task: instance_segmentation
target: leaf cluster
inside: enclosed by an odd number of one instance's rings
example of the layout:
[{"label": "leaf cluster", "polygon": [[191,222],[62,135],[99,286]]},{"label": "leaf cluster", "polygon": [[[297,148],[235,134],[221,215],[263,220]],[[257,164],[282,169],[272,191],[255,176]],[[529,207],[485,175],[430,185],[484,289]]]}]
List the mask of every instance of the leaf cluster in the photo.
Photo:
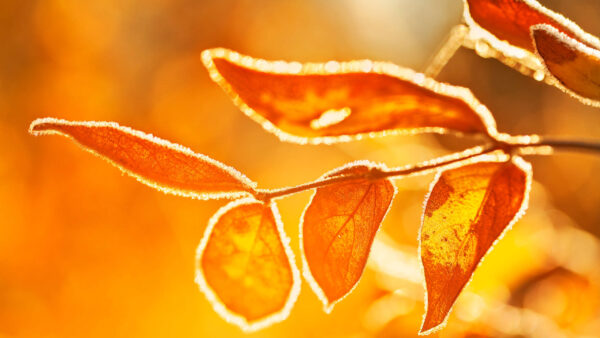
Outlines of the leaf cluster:
[{"label": "leaf cluster", "polygon": [[[361,60],[346,62],[302,63],[257,59],[224,48],[205,50],[201,56],[211,78],[220,85],[242,111],[282,140],[303,144],[329,144],[402,133],[411,134],[426,132],[478,135],[483,142],[480,146],[423,163],[396,168],[365,161],[353,162],[324,174],[321,178],[303,185],[274,190],[258,189],[257,184],[233,168],[182,146],[112,122],[75,122],[52,118],[38,119],[31,124],[30,131],[33,135],[58,134],[66,136],[148,186],[167,193],[200,199],[227,199],[232,201],[214,214],[197,250],[196,282],[219,314],[248,332],[287,318],[299,293],[300,273],[277,209],[276,200],[300,191],[313,190],[313,195],[300,220],[300,251],[303,275],[328,312],[357,286],[365,267],[375,237],[397,193],[392,180],[434,171],[436,176],[425,199],[419,238],[419,248],[426,289],[426,313],[420,333],[425,334],[438,330],[444,325],[454,303],[487,253],[526,210],[532,175],[531,165],[521,157],[530,154],[546,154],[554,148],[600,149],[597,144],[548,140],[535,135],[513,136],[498,132],[492,114],[468,89],[439,82],[432,78],[451,55],[447,50],[441,52],[425,75],[390,63]],[[600,44],[597,38],[585,33],[572,22],[531,0],[465,0],[465,24],[454,30],[449,48],[455,50],[456,42],[498,59],[537,78],[540,72],[547,82],[557,86],[587,104],[600,105]]]}]

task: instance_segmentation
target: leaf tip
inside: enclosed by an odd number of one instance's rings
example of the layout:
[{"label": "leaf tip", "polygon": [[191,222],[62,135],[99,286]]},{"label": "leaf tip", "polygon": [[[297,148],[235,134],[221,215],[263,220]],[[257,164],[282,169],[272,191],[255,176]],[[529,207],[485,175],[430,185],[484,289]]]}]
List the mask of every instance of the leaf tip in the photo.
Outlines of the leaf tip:
[{"label": "leaf tip", "polygon": [[[337,301],[331,302],[323,290],[315,279],[311,272],[307,261],[304,253],[304,249],[302,243],[302,232],[300,234],[300,243],[301,247],[300,249],[301,253],[302,265],[302,275],[304,279],[309,285],[323,306],[323,311],[327,314],[331,313]],[[302,231],[302,219],[300,226],[301,230]]]},{"label": "leaf tip", "polygon": [[50,128],[51,123],[58,121],[57,119],[48,117],[44,117],[46,118],[38,118],[31,122],[31,123],[28,130],[29,134],[36,136],[42,135],[52,130],[51,126]]},{"label": "leaf tip", "polygon": [[[302,224],[304,219],[304,215],[301,219],[300,230],[300,248],[302,263],[302,275],[321,303],[322,305],[323,312],[327,314],[331,314],[336,304],[338,303],[351,293],[356,287],[358,284],[357,282],[347,293],[340,297],[336,299],[330,299],[330,298],[319,284],[311,272],[308,262],[305,255],[305,250],[303,245],[302,234]],[[312,199],[314,196],[310,198]]]},{"label": "leaf tip", "polygon": [[212,63],[213,57],[217,54],[225,55],[225,50],[222,48],[211,48],[209,49],[203,50],[201,53],[201,59],[206,68],[211,69],[212,67]]},{"label": "leaf tip", "polygon": [[426,336],[437,332],[443,329],[447,325],[447,321],[449,316],[449,313],[443,320],[443,321],[435,323],[431,322],[432,323],[428,322],[428,314],[426,314],[420,329],[418,333],[419,336]]}]

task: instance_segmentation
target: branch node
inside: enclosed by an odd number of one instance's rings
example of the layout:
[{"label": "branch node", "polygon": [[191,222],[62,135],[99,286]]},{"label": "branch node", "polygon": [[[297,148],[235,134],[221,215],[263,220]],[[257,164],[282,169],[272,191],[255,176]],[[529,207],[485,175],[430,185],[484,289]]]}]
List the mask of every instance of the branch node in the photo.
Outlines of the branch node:
[{"label": "branch node", "polygon": [[371,167],[365,177],[366,178],[370,180],[376,180],[384,178],[388,176],[388,172],[378,167]]},{"label": "branch node", "polygon": [[256,190],[253,194],[255,198],[256,199],[266,204],[268,204],[272,198],[270,193],[268,191],[262,190]]}]

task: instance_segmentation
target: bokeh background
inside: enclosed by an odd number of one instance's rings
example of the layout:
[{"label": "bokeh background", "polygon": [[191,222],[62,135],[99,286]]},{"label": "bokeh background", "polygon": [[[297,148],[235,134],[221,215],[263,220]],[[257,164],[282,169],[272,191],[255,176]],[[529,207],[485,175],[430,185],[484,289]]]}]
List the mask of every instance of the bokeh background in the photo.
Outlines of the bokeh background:
[{"label": "bokeh background", "polygon": [[[461,20],[462,1],[446,0],[209,0],[3,0],[0,9],[0,337],[416,337],[423,314],[423,290],[417,258],[417,235],[422,205],[432,175],[397,181],[399,192],[376,243],[367,270],[358,288],[328,315],[321,311],[321,305],[306,283],[288,320],[248,336],[219,318],[193,282],[195,249],[212,214],[226,202],[190,200],[163,194],[142,185],[61,137],[34,138],[27,133],[29,122],[38,117],[50,116],[76,120],[112,120],[187,146],[239,169],[263,187],[279,187],[306,182],[333,168],[355,159],[368,159],[398,165],[424,160],[472,145],[473,141],[447,136],[399,136],[333,146],[304,146],[282,143],[240,113],[221,90],[211,82],[198,57],[203,49],[220,46],[267,59],[314,61],[364,59],[387,60],[422,71],[454,25]],[[448,326],[438,337],[589,337],[600,336],[600,155],[559,153],[554,156],[532,158],[535,179],[529,211],[483,263],[451,315]],[[461,49],[439,76],[441,80],[468,87],[495,113],[500,131],[600,139],[600,110],[586,107],[557,90],[527,78],[495,61],[478,57],[473,51]],[[544,0],[543,4],[572,18],[591,34],[600,34],[600,3],[596,0]],[[311,194],[307,192],[280,201],[279,206],[294,250],[298,253],[298,219]]]}]

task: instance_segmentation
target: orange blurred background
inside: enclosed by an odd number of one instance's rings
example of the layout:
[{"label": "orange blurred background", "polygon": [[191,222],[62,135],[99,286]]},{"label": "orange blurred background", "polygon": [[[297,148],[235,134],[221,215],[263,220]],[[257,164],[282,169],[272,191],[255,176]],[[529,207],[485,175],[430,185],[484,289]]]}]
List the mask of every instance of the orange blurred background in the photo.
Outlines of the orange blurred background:
[{"label": "orange blurred background", "polygon": [[[306,182],[333,168],[355,159],[371,159],[393,166],[417,162],[472,145],[473,141],[447,136],[397,136],[333,146],[302,146],[280,142],[238,111],[222,91],[209,78],[198,57],[203,49],[220,46],[265,59],[315,61],[363,59],[386,60],[422,71],[454,25],[461,21],[462,2],[433,0],[290,0],[286,1],[238,0],[102,0],[0,0],[0,293],[0,337],[413,337],[418,331],[424,310],[416,241],[423,201],[432,175],[396,181],[399,192],[376,243],[368,267],[358,288],[328,315],[321,311],[321,304],[304,282],[299,300],[287,320],[262,331],[247,335],[218,317],[194,283],[194,253],[211,215],[226,202],[193,200],[165,195],[135,181],[61,137],[34,138],[27,133],[29,122],[38,117],[50,116],[75,120],[110,120],[177,142],[237,168],[264,187],[279,187]],[[535,181],[529,211],[486,259],[452,312],[448,326],[435,337],[599,337],[600,327],[600,157],[590,154],[559,153],[551,157],[532,157]],[[600,138],[600,110],[582,105],[556,89],[527,78],[495,61],[480,58],[471,50],[461,49],[441,73],[438,79],[467,87],[496,115],[500,132]],[[543,4],[572,18],[588,32],[600,36],[600,3],[596,0],[546,0]],[[278,202],[294,251],[298,253],[298,221],[310,194],[306,192]]]}]

